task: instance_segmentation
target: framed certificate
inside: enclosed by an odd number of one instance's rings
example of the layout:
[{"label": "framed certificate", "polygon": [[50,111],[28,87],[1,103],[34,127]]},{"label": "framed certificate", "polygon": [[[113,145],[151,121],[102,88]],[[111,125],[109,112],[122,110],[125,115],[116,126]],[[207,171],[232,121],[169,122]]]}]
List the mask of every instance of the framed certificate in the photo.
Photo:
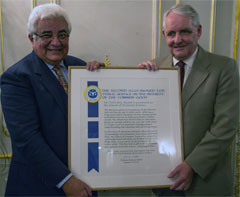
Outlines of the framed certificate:
[{"label": "framed certificate", "polygon": [[132,67],[105,68],[92,71],[85,70],[85,67],[69,67],[69,74],[69,167],[74,175],[86,183],[92,188],[96,190],[105,190],[114,189],[162,187],[170,186],[174,181],[166,177],[176,166],[182,162],[183,158],[182,127],[181,120],[181,105],[179,79],[179,70],[174,68],[162,69],[155,71],[149,71]]}]

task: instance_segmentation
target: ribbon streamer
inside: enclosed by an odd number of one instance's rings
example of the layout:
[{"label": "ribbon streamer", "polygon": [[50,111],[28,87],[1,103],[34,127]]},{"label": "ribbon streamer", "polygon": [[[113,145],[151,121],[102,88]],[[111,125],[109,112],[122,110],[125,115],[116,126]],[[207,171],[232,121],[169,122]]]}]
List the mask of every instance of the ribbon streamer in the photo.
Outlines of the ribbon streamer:
[{"label": "ribbon streamer", "polygon": [[98,172],[99,172],[99,151],[98,146],[99,148],[99,143],[97,142],[89,142],[88,145],[88,172],[94,169]]}]

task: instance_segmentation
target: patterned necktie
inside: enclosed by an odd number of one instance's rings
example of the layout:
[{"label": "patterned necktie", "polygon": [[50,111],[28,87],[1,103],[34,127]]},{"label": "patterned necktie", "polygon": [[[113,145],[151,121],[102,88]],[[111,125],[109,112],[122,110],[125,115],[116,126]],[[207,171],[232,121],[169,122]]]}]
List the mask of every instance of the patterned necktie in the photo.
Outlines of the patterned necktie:
[{"label": "patterned necktie", "polygon": [[63,76],[61,69],[60,70],[61,66],[59,64],[58,66],[54,66],[53,69],[55,72],[57,76],[57,78],[59,82],[64,89],[67,94],[68,91],[68,85],[64,77]]},{"label": "patterned necktie", "polygon": [[184,79],[184,69],[185,63],[183,61],[179,61],[177,64],[177,65],[180,69],[180,76],[181,84],[181,88],[182,90]]}]

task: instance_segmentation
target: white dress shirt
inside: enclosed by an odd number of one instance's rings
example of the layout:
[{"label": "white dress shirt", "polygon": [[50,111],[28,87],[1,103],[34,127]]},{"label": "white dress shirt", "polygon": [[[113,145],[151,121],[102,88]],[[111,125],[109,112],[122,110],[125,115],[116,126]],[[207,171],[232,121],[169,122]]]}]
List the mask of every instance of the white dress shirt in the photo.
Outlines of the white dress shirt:
[{"label": "white dress shirt", "polygon": [[[197,51],[198,51],[198,47],[197,47],[193,54],[190,57],[183,61],[185,63],[184,70],[184,78],[183,87],[189,75],[192,68],[193,63],[196,57]],[[173,63],[174,67],[178,66],[176,64],[180,61],[178,60],[177,60],[174,56],[173,59]]]}]

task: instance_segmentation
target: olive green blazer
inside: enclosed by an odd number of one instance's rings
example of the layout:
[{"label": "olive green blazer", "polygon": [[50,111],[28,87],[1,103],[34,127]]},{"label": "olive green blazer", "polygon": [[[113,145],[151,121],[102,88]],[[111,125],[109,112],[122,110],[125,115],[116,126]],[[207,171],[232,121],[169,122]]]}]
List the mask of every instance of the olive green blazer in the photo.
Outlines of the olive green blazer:
[{"label": "olive green blazer", "polygon": [[[239,79],[238,70],[235,61],[227,57],[212,54],[205,51],[199,46],[196,58],[193,64],[192,69],[184,86],[182,92],[183,137],[184,143],[184,154],[185,160],[194,170],[194,175],[192,185],[185,193],[187,195],[196,195],[200,196],[207,195],[215,195],[220,196],[227,195],[231,195],[233,190],[233,178],[230,146],[238,129],[239,113]],[[172,55],[152,60],[160,67],[172,67]]]}]

